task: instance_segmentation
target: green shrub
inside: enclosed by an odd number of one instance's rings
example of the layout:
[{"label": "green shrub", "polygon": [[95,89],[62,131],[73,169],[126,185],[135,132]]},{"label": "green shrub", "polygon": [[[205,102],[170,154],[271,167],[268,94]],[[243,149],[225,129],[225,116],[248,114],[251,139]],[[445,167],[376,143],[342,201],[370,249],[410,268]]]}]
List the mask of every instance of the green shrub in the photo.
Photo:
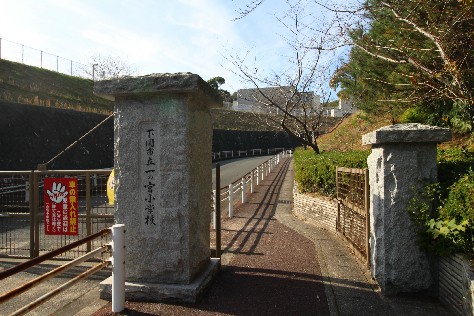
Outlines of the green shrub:
[{"label": "green shrub", "polygon": [[474,153],[464,147],[446,150],[438,150],[438,176],[439,182],[425,187],[424,191],[417,192],[416,196],[411,202],[409,210],[418,233],[418,243],[421,249],[426,250],[436,255],[444,255],[458,252],[473,253],[472,237],[474,228]]},{"label": "green shrub", "polygon": [[336,166],[352,168],[367,168],[367,158],[371,150],[364,151],[334,152],[324,152],[316,156],[312,150],[305,150],[301,148],[297,148],[294,153],[295,169],[295,180],[297,181],[299,191],[303,193],[320,193],[327,196],[336,197]]},{"label": "green shrub", "polygon": [[449,188],[449,194],[444,204],[438,208],[440,214],[440,218],[449,219],[454,219],[458,223],[468,219],[470,223],[474,223],[474,169],[471,169],[469,173],[463,177]]}]

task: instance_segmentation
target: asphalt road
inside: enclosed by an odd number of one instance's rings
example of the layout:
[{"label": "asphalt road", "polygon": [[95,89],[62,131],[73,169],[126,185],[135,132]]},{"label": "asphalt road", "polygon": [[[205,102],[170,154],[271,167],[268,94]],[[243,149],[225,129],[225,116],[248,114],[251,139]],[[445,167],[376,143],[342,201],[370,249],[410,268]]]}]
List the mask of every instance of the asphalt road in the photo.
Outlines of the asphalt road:
[{"label": "asphalt road", "polygon": [[[257,156],[242,158],[238,158],[219,162],[221,165],[220,172],[221,170],[221,178],[220,183],[221,188],[228,185],[241,177],[272,157],[272,155],[268,155],[266,156]],[[213,183],[212,188],[215,189],[215,169],[216,163],[212,163],[212,179]]]}]

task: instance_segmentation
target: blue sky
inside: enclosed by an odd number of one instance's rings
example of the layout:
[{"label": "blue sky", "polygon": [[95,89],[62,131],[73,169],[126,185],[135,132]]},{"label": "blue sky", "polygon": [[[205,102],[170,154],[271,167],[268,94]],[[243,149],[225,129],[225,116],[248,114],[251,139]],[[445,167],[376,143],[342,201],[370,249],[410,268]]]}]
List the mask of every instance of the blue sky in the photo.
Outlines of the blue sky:
[{"label": "blue sky", "polygon": [[275,19],[275,15],[280,16],[289,10],[285,0],[266,0],[256,11],[242,19],[232,21],[239,16],[237,10],[249,4],[252,0],[154,0],[42,0],[0,0],[0,38],[18,43],[75,61],[84,63],[90,53],[113,54],[128,58],[131,64],[139,69],[139,74],[189,72],[196,73],[206,80],[219,75],[226,79],[226,84],[222,88],[231,92],[250,86],[241,82],[233,72],[239,72],[226,60],[233,54],[243,54],[250,48],[253,61],[257,60],[260,68],[278,71],[285,68],[290,50],[282,36],[289,31]]}]

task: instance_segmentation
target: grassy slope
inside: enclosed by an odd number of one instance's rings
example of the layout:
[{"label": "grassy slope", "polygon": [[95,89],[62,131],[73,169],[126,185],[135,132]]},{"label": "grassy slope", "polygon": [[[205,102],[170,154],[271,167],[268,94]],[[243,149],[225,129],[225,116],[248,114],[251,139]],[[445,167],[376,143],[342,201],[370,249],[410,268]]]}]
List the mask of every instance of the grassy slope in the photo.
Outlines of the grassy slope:
[{"label": "grassy slope", "polygon": [[[378,129],[381,127],[391,124],[389,119],[379,116],[375,117],[366,115],[362,112],[358,112],[347,119],[334,131],[319,138],[318,143],[321,149],[325,151],[333,151],[337,150],[341,151],[358,150],[363,150],[370,149],[370,146],[362,146],[362,135]],[[437,145],[441,148],[447,148],[458,147],[466,145],[474,148],[474,139],[470,138],[469,134],[461,134],[453,133],[453,141],[448,142]]]},{"label": "grassy slope", "polygon": [[[113,114],[113,102],[93,95],[93,81],[89,79],[84,79],[63,74],[48,70],[30,66],[5,60],[0,60],[0,100],[19,103],[39,105],[106,114]],[[239,112],[223,109],[211,109],[211,113],[214,129],[243,130],[253,130],[257,131],[276,130],[264,125],[257,124],[251,113]],[[333,118],[326,118],[324,130],[335,124]]]},{"label": "grassy slope", "polygon": [[113,102],[104,99],[93,95],[93,81],[89,79],[84,79],[66,75],[52,71],[4,60],[0,60],[0,100],[19,103],[40,105],[106,114],[111,114],[113,111]]},{"label": "grassy slope", "polygon": [[[243,130],[256,131],[280,131],[280,129],[262,124],[259,124],[257,120],[255,119],[255,115],[264,116],[269,114],[258,114],[246,112],[242,112],[225,109],[211,109],[211,114],[213,121],[213,129]],[[333,126],[339,122],[340,118],[323,117],[321,130],[329,130]]]}]

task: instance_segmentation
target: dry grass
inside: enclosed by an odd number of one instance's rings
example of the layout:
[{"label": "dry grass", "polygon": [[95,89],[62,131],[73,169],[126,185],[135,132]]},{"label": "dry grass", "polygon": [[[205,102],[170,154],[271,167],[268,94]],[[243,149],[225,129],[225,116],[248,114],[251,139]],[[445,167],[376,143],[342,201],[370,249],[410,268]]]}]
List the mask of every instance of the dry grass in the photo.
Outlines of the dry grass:
[{"label": "dry grass", "polygon": [[[336,130],[329,134],[324,135],[318,139],[318,144],[323,151],[332,151],[336,150],[340,151],[361,150],[365,150],[370,149],[370,146],[362,146],[362,135],[369,133],[380,128],[391,124],[389,117],[370,116],[361,111],[360,111],[345,120]],[[438,145],[439,148],[449,148],[465,146],[466,145],[474,149],[474,141],[473,136],[468,133],[466,134],[453,133],[453,140]]]}]

